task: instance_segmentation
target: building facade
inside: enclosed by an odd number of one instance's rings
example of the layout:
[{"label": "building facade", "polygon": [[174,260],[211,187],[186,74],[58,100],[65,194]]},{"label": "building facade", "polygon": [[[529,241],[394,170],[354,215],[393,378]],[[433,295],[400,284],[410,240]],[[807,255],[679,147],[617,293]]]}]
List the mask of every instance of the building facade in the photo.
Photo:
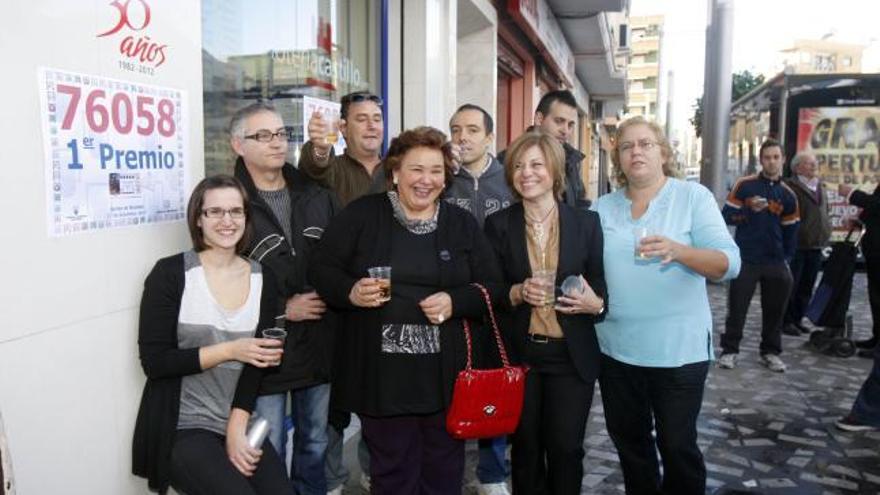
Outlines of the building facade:
[{"label": "building facade", "polygon": [[627,116],[642,116],[649,120],[657,121],[661,110],[661,59],[663,16],[631,16],[629,22],[631,33],[631,52],[627,75],[628,94],[627,103]]},{"label": "building facade", "polygon": [[7,72],[3,104],[8,116],[0,125],[9,145],[2,150],[9,190],[0,199],[13,224],[0,234],[7,248],[1,261],[4,324],[0,330],[0,465],[13,493],[147,493],[146,482],[131,475],[131,436],[144,379],[137,354],[137,325],[143,280],[157,259],[190,247],[183,216],[190,189],[205,175],[231,170],[232,156],[225,133],[231,111],[258,98],[275,102],[294,131],[288,160],[295,163],[304,136],[303,125],[315,100],[328,105],[352,90],[370,90],[385,99],[386,137],[420,124],[447,130],[449,116],[461,103],[476,103],[492,111],[498,123],[498,149],[502,149],[528,126],[543,92],[568,87],[577,95],[580,117],[577,146],[588,155],[583,170],[593,198],[603,189],[602,178],[607,172],[607,124],[618,117],[625,101],[625,65],[620,33],[629,7],[628,0],[268,0],[264,2],[142,0],[77,2],[40,0],[10,4],[0,23],[0,50]]},{"label": "building facade", "polygon": [[840,42],[826,38],[817,40],[809,40],[801,39],[794,41],[791,47],[779,51],[779,70],[789,74],[840,73],[858,73],[862,71],[862,61],[863,53],[866,47],[862,45]]}]

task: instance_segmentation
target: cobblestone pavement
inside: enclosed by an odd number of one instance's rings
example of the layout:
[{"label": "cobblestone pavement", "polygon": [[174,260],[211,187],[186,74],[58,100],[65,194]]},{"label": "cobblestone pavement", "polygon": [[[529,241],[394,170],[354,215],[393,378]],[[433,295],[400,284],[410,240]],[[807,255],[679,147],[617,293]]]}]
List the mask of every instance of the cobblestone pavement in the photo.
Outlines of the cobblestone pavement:
[{"label": "cobblestone pavement", "polygon": [[[841,358],[823,355],[806,346],[806,337],[783,336],[783,359],[789,367],[787,373],[774,373],[761,366],[758,357],[760,330],[760,297],[756,292],[749,311],[737,369],[731,370],[711,369],[698,425],[700,445],[705,456],[708,474],[708,494],[759,493],[789,495],[862,494],[880,494],[880,432],[844,433],[834,428],[834,421],[847,412],[870,368],[871,360],[857,357]],[[605,430],[603,410],[597,387],[585,442],[585,472],[582,494],[623,494],[623,482],[615,449]],[[862,272],[856,276],[850,313],[854,316],[855,339],[868,338],[871,320],[865,289],[866,279]],[[726,286],[709,284],[709,292],[713,312],[715,343],[719,341],[726,313]],[[476,445],[468,444],[465,495],[474,494],[474,470],[477,458]],[[354,475],[345,493],[364,493],[356,484]],[[346,448],[347,463],[353,467],[353,441]]]}]

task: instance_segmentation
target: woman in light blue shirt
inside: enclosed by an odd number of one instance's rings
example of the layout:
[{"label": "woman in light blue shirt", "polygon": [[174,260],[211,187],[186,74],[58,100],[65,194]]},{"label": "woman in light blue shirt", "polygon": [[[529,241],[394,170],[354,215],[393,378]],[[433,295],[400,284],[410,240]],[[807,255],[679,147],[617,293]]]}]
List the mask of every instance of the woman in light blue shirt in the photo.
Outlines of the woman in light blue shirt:
[{"label": "woman in light blue shirt", "polygon": [[[604,235],[604,261],[608,291],[607,317],[596,327],[603,358],[600,382],[608,431],[618,451],[628,494],[658,493],[705,494],[705,466],[697,442],[696,421],[699,414],[709,362],[712,358],[712,323],[705,279],[726,280],[736,277],[740,267],[740,254],[726,227],[713,195],[704,186],[672,178],[672,151],[660,127],[638,116],[619,125],[612,154],[619,190],[599,198],[594,207],[600,216]],[[664,466],[662,479],[657,459],[658,448]],[[651,433],[656,428],[656,442]]]}]

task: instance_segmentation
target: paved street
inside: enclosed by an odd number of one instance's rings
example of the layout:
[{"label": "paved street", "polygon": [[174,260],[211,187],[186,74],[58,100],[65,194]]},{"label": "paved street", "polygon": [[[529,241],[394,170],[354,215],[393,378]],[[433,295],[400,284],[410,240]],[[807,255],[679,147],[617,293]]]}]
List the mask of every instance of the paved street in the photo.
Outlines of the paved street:
[{"label": "paved street", "polygon": [[[772,373],[759,363],[757,351],[760,331],[760,297],[756,294],[750,309],[738,367],[734,370],[711,369],[698,428],[708,471],[708,494],[756,493],[796,495],[851,493],[880,494],[880,432],[861,434],[844,433],[835,429],[833,422],[847,412],[871,365],[871,360],[855,357],[845,359],[825,356],[805,347],[806,337],[783,337],[784,359],[789,368],[785,374]],[[583,494],[623,494],[623,482],[614,447],[605,430],[601,398],[597,391],[588,426]],[[865,291],[866,277],[861,273],[856,276],[853,302],[849,310],[854,318],[856,339],[868,337],[871,319]],[[715,327],[715,342],[719,340],[726,314],[726,286],[709,285]],[[468,444],[465,494],[477,493],[472,487],[477,446]],[[346,450],[348,464],[353,465],[355,441],[349,441]],[[362,493],[354,476],[347,493]]]}]

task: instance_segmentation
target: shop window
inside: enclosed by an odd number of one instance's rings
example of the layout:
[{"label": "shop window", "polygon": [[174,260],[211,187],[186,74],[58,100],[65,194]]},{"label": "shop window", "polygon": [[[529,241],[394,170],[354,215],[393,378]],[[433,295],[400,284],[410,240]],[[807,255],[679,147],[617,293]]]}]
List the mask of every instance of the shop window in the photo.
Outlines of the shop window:
[{"label": "shop window", "polygon": [[303,95],[338,102],[342,95],[353,91],[368,90],[378,94],[380,86],[380,0],[202,0],[203,91],[206,175],[231,172],[234,156],[228,141],[227,127],[230,117],[238,108],[258,100],[270,100],[279,110],[292,132],[288,161],[295,164],[301,144],[305,140],[303,125]]}]

